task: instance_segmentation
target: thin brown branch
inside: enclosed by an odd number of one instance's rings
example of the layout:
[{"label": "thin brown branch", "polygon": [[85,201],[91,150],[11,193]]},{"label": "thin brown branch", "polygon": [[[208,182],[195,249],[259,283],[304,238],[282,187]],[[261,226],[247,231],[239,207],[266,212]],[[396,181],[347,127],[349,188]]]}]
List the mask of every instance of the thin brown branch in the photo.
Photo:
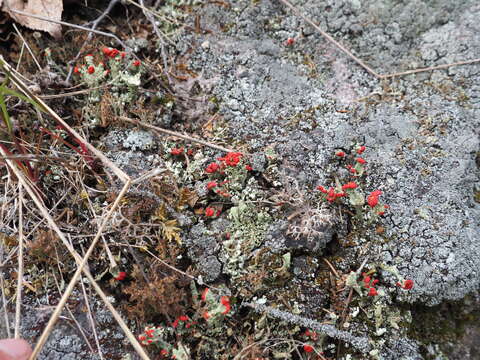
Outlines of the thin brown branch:
[{"label": "thin brown branch", "polygon": [[127,122],[146,128],[153,130],[156,132],[176,137],[190,142],[194,142],[202,145],[210,147],[214,149],[226,152],[233,152],[234,150],[226,148],[213,144],[200,139],[194,138],[190,136],[181,134],[177,132],[165,129],[151,125],[143,123],[135,119],[131,119],[123,116],[119,116],[118,119]]},{"label": "thin brown branch", "polygon": [[323,258],[323,260],[329,267],[338,279],[339,277],[340,279],[340,276],[336,270],[333,266],[327,259]]},{"label": "thin brown branch", "polygon": [[27,50],[30,54],[39,70],[40,71],[42,71],[42,67],[40,65],[33,52],[21,33],[18,29],[14,22],[12,24],[13,26],[17,34],[18,34]]},{"label": "thin brown branch", "polygon": [[131,49],[123,41],[114,34],[97,30],[82,26],[58,20],[56,20],[46,17],[34,14],[28,13],[19,10],[13,9],[9,10],[13,12],[25,16],[35,18],[37,19],[54,23],[82,30],[95,33],[103,36],[110,37],[114,39],[126,50]]},{"label": "thin brown branch", "polygon": [[377,78],[382,78],[379,74],[357,57],[349,50],[344,46],[334,39],[328,34],[325,32],[316,24],[309,18],[304,15],[299,11],[297,7],[296,7],[286,0],[278,0],[291,9],[295,13],[303,19],[309,24],[313,27],[326,39],[333,44],[342,51],[349,57],[357,63],[362,67],[368,72]]},{"label": "thin brown branch", "polygon": [[277,0],[288,7],[296,14],[317,30],[322,36],[342,51],[349,57],[363,68],[369,73],[379,79],[384,79],[408,75],[418,73],[442,69],[444,69],[455,66],[464,65],[480,62],[480,58],[469,60],[460,61],[452,63],[428,67],[405,71],[386,74],[380,74],[374,70],[362,60],[356,56],[348,49],[325,32],[308,17],[301,13],[301,11],[287,0]]},{"label": "thin brown branch", "polygon": [[104,217],[95,237],[92,241],[85,255],[78,264],[77,269],[69,283],[66,289],[49,320],[47,325],[34,348],[30,359],[35,359],[39,354],[50,334],[63,309],[70,295],[78,281],[82,272],[87,264],[88,260],[96,246],[97,243],[101,237],[103,231],[110,219],[113,213],[117,208],[124,195],[130,186],[130,181],[128,180],[123,187],[111,208]]},{"label": "thin brown branch", "polygon": [[480,57],[475,59],[462,61],[434,66],[399,72],[392,73],[383,75],[380,75],[380,78],[383,79],[390,78],[412,74],[436,70],[444,69],[455,66],[472,64],[473,63],[480,62]]}]

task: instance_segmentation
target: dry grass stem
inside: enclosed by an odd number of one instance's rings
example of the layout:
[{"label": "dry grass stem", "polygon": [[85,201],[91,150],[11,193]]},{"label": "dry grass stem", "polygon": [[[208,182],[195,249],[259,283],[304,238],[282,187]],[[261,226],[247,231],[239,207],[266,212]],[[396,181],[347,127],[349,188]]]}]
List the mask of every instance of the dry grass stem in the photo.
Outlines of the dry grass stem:
[{"label": "dry grass stem", "polygon": [[[60,230],[49,213],[33,191],[29,187],[28,183],[22,173],[11,160],[7,160],[7,163],[17,177],[20,183],[22,183],[39,210],[47,221],[51,228],[55,231],[74,258],[79,265],[88,258],[83,258],[76,252]],[[119,314],[114,308],[91,274],[87,269],[83,269],[83,271],[98,294],[122,329],[133,346],[142,359],[149,360],[148,356]],[[52,321],[52,325],[47,329],[46,328],[42,336],[44,336],[43,344],[39,346],[38,342],[30,359],[36,359],[43,346],[46,339],[53,328],[54,321]],[[97,242],[99,237],[100,232],[96,236]],[[0,152],[3,153],[3,151],[0,147]],[[121,198],[121,197],[117,198],[118,202]],[[107,222],[104,220],[103,225]],[[57,315],[55,320],[58,319],[58,315]],[[127,186],[123,188],[126,190]],[[73,284],[71,281],[69,285]],[[59,308],[57,305],[57,311]]]},{"label": "dry grass stem", "polygon": [[58,24],[65,26],[74,28],[98,34],[103,36],[110,37],[114,39],[126,50],[131,49],[121,40],[115,35],[111,33],[105,32],[74,24],[62,21],[56,20],[46,17],[17,10],[13,9],[9,10],[20,15],[26,16]]},{"label": "dry grass stem", "polygon": [[[5,287],[3,271],[1,271],[0,274],[0,283],[2,299],[2,305],[4,314],[5,322],[5,327],[7,335],[8,338],[12,337],[11,336],[10,326],[7,308],[7,302],[5,294]],[[2,247],[2,254],[3,252],[3,245]]]},{"label": "dry grass stem", "polygon": [[[70,295],[78,281],[81,273],[86,265],[88,260],[101,236],[104,229],[111,217],[114,211],[115,211],[124,195],[130,186],[130,181],[127,181],[109,211],[104,217],[95,237],[92,241],[84,257],[83,257],[78,265],[77,269],[67,287],[41,336],[40,337],[32,353],[31,359],[35,359],[38,355],[43,347],[56,322]],[[140,348],[143,353],[143,348]],[[136,343],[135,336],[134,338]]]},{"label": "dry grass stem", "polygon": [[17,283],[16,303],[15,322],[15,327],[14,336],[16,339],[20,338],[20,330],[21,312],[22,298],[23,276],[24,269],[23,258],[24,243],[23,224],[23,187],[20,183],[19,186],[18,215],[19,218],[18,239],[18,260]]},{"label": "dry grass stem", "polygon": [[[70,316],[69,320],[73,321],[86,343],[91,352],[94,353],[94,350],[90,343],[90,342],[87,337],[84,330],[70,309],[69,306],[65,306],[65,308],[69,314]],[[57,287],[59,293],[61,293],[61,288],[57,278],[52,270],[52,276],[54,280]]]},{"label": "dry grass stem", "polygon": [[[94,154],[124,182],[124,187],[114,202],[111,208],[105,216],[86,254],[83,258],[73,249],[44,206],[30,186],[32,186],[23,175],[11,160],[6,160],[8,165],[15,173],[18,179],[22,183],[39,210],[75,259],[78,265],[77,270],[74,275],[42,334],[34,349],[30,359],[36,359],[44,345],[69,296],[77,282],[82,271],[83,271],[109,310],[124,332],[134,348],[143,360],[148,360],[148,356],[119,314],[110,303],[105,295],[88,270],[84,268],[107,223],[124,195],[128,189],[131,181],[129,177],[104,155],[89,143],[66,123],[47,105],[30,91],[22,81],[16,76],[17,72],[0,57],[0,65],[10,76],[15,85],[27,96],[38,104],[43,110],[49,114],[59,123],[69,130],[73,135],[82,140],[87,148]],[[0,147],[0,152],[5,156],[4,152]]]},{"label": "dry grass stem", "polygon": [[85,305],[87,309],[87,313],[88,317],[94,337],[100,359],[103,360],[103,356],[100,345],[95,325],[95,322],[92,313],[90,305],[86,291],[83,278],[81,278],[79,282],[81,286],[85,302]]},{"label": "dry grass stem", "polygon": [[41,70],[42,72],[42,68],[40,65],[33,52],[21,33],[18,29],[14,22],[12,24],[16,32],[21,39],[24,45],[31,56],[36,65],[40,72]]},{"label": "dry grass stem", "polygon": [[328,265],[331,270],[335,275],[337,278],[341,278],[340,276],[333,266],[327,259],[323,258],[323,261]]},{"label": "dry grass stem", "polygon": [[118,119],[127,122],[146,128],[150,129],[156,132],[156,133],[160,133],[176,137],[190,142],[194,142],[206,146],[211,147],[211,148],[225,152],[233,152],[234,150],[222,147],[205,141],[200,139],[194,138],[190,136],[184,135],[177,132],[161,128],[151,125],[143,123],[137,120],[122,116],[119,116]]}]

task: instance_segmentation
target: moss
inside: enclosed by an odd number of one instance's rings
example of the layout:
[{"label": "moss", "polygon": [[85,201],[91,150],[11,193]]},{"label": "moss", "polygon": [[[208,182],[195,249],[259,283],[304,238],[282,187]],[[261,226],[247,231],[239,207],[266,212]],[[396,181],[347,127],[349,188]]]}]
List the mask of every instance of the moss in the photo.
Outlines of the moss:
[{"label": "moss", "polygon": [[448,352],[448,343],[459,343],[464,336],[467,328],[473,327],[480,330],[480,326],[477,321],[480,315],[480,307],[478,301],[475,305],[470,297],[468,297],[461,302],[446,302],[434,307],[430,307],[417,305],[411,308],[412,316],[413,320],[408,331],[409,337],[422,343],[426,353],[426,346],[430,344],[438,344],[441,350]]}]

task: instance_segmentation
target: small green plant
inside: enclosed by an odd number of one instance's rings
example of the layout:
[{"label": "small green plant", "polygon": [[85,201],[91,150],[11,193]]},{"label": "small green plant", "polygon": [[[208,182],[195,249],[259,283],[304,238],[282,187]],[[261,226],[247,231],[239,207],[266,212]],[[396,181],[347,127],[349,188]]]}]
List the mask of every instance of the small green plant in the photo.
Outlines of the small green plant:
[{"label": "small green plant", "polygon": [[12,75],[10,68],[0,55],[0,68],[6,75],[5,79],[0,86],[0,115],[5,128],[6,137],[13,143],[13,147],[9,149],[6,145],[0,143],[0,147],[7,156],[13,156],[13,148],[17,151],[18,154],[25,156],[25,159],[14,160],[18,166],[33,183],[37,185],[39,178],[37,169],[27,158],[29,153],[24,145],[23,132],[19,131],[20,137],[19,139],[15,133],[13,123],[7,108],[7,97],[12,96],[31,104],[39,111],[44,112],[44,108],[31,98],[7,87],[13,74]]}]

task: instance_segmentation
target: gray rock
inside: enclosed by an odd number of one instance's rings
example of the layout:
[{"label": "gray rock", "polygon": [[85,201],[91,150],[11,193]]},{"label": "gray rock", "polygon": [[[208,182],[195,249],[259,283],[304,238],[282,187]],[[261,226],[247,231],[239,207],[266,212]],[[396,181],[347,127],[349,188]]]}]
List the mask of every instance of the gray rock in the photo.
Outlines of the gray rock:
[{"label": "gray rock", "polygon": [[[252,149],[260,150],[273,143],[282,163],[282,171],[306,187],[325,183],[330,167],[332,152],[337,148],[348,147],[354,141],[366,144],[369,150],[365,155],[370,165],[367,183],[384,191],[383,200],[392,206],[386,221],[387,235],[395,239],[377,251],[376,261],[395,264],[405,278],[412,278],[418,286],[402,297],[403,301],[435,304],[445,300],[459,299],[479,288],[480,247],[474,245],[478,234],[479,205],[473,202],[472,189],[479,180],[479,174],[474,162],[474,155],[479,148],[478,131],[479,126],[478,89],[472,86],[478,79],[479,64],[448,69],[449,76],[429,82],[430,73],[399,78],[392,89],[386,92],[378,88],[377,81],[314,33],[306,39],[299,38],[292,49],[282,45],[286,35],[303,25],[302,21],[276,1],[265,1],[255,6],[245,5],[240,13],[221,13],[225,17],[234,16],[237,26],[229,34],[208,36],[209,52],[194,53],[190,62],[210,75],[220,79],[213,91],[221,101],[220,110],[231,124],[232,136],[250,144]],[[406,65],[423,66],[426,60],[432,65],[480,56],[480,42],[473,34],[478,33],[478,23],[474,20],[480,13],[480,8],[471,1],[453,4],[447,1],[426,4],[415,1],[400,5],[389,1],[380,5],[374,0],[363,2],[360,10],[346,1],[324,3],[298,2],[299,9],[317,21],[336,38],[344,36],[343,43],[381,72],[404,70]],[[356,105],[356,113],[337,113],[338,106],[354,106],[352,100],[376,92],[382,95],[367,98],[377,101],[367,107],[363,104]],[[372,14],[378,21],[368,23],[360,34],[349,34],[340,24],[362,22],[362,15]],[[302,53],[316,60],[318,77],[306,77]],[[207,22],[219,15],[215,7],[206,6]],[[238,79],[233,70],[241,64],[249,75]],[[290,248],[284,235],[276,239],[278,248]],[[414,213],[417,208],[425,208],[431,214],[426,217]],[[272,18],[280,18],[281,24],[278,28],[270,22]],[[455,96],[460,99],[469,97],[468,105],[455,100]],[[446,85],[449,96],[437,91]],[[462,89],[456,83],[460,76],[464,77]],[[267,246],[272,243],[267,235]]]}]

